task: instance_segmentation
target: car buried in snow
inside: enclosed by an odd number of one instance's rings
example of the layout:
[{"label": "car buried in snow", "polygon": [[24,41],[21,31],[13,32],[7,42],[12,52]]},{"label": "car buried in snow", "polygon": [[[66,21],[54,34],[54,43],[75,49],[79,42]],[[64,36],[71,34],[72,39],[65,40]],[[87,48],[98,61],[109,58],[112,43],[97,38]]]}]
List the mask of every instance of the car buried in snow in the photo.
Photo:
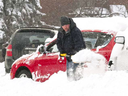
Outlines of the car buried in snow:
[{"label": "car buried in snow", "polygon": [[[53,74],[58,72],[59,71],[66,71],[66,59],[65,57],[61,57],[59,56],[59,52],[57,48],[56,41],[56,39],[54,40],[46,45],[46,46],[43,45],[37,48],[36,52],[33,53],[28,55],[25,55],[16,60],[13,64],[11,70],[10,74],[11,78],[12,79],[16,77],[18,78],[22,77],[26,77],[31,78],[35,81],[38,81],[43,82],[49,79],[49,77]],[[89,50],[95,51],[100,54],[104,56],[105,57],[108,62],[110,57],[111,51],[115,43],[114,41],[116,33],[117,32],[111,31],[107,32],[109,31],[97,30],[82,30],[82,34],[86,45],[86,48],[91,49]]]}]

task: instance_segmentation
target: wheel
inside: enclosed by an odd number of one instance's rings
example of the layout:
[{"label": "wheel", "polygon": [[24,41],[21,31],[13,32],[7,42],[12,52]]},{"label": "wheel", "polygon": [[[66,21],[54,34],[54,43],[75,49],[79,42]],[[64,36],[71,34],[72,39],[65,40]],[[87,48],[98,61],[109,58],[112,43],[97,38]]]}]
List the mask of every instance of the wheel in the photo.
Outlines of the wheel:
[{"label": "wheel", "polygon": [[15,77],[19,78],[23,78],[21,77],[28,78],[32,78],[32,76],[30,72],[30,71],[25,70],[21,70],[17,76]]}]

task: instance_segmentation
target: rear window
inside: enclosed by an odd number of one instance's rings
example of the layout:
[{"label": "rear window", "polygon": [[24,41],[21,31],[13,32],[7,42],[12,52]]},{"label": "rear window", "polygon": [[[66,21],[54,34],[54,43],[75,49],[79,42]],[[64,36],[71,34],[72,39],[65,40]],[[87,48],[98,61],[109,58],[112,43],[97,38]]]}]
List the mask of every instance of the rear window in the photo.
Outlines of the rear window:
[{"label": "rear window", "polygon": [[30,31],[32,30],[29,30],[25,31],[17,32],[14,37],[12,41],[12,47],[13,55],[14,59],[16,59],[24,54],[28,54],[29,52],[24,49],[26,48],[30,48],[28,49],[32,48],[36,48],[32,51],[35,51],[38,45],[43,44],[44,44],[45,40],[48,38],[52,38],[54,35],[54,33],[50,31],[44,30],[38,30]]},{"label": "rear window", "polygon": [[113,37],[113,35],[99,32],[82,32],[83,37],[87,48],[92,49],[94,49],[98,47],[99,46],[103,46],[104,47],[110,42]]}]

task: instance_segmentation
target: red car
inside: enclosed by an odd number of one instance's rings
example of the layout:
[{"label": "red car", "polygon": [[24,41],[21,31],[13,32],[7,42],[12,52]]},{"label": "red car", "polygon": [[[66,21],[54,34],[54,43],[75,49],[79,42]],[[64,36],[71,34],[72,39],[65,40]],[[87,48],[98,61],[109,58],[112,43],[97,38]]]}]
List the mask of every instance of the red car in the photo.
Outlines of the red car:
[{"label": "red car", "polygon": [[[59,54],[56,43],[56,38],[55,40],[51,42],[46,46],[38,47],[36,52],[32,54],[23,56],[14,62],[12,66],[10,74],[11,78],[12,79],[16,77],[18,78],[21,77],[26,77],[34,79],[32,80],[43,82],[47,80],[52,74],[56,73],[61,70],[62,71],[66,71],[66,58],[64,57],[59,57]],[[82,32],[87,49],[88,48],[94,51],[96,51],[101,54],[105,57],[108,62],[110,57],[111,51],[115,43],[114,42],[115,37],[116,33],[116,32],[113,31],[105,32],[101,30],[82,30]]]}]

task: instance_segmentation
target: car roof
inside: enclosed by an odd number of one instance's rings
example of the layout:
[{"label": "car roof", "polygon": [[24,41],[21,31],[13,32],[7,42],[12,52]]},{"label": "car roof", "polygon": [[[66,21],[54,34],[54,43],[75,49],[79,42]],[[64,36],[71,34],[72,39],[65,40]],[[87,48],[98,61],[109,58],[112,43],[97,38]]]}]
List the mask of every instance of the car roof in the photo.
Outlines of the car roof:
[{"label": "car roof", "polygon": [[13,34],[11,37],[15,36],[16,33],[23,32],[27,30],[28,31],[34,30],[33,31],[39,30],[43,30],[48,31],[54,34],[57,33],[54,31],[57,31],[53,29],[49,29],[41,27],[22,27],[24,28],[17,29]]},{"label": "car roof", "polygon": [[50,29],[39,27],[27,27],[25,28],[21,28],[16,30],[15,33],[20,32],[22,32],[28,30],[47,30],[53,32],[54,32],[54,29]]}]

